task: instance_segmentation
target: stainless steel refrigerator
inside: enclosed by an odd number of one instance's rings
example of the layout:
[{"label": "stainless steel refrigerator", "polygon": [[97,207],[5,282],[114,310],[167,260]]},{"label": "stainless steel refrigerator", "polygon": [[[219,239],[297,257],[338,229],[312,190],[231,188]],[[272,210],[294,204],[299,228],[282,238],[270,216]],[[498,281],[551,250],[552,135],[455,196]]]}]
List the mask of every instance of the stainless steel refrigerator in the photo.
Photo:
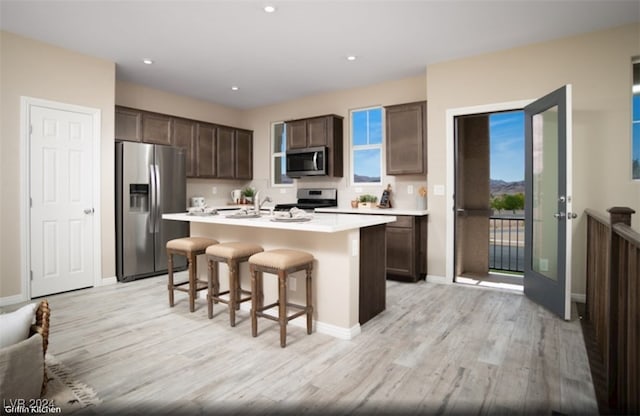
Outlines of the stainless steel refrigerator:
[{"label": "stainless steel refrigerator", "polygon": [[[184,149],[168,146],[129,142],[116,142],[116,199],[116,272],[118,281],[127,281],[167,273],[166,242],[171,239],[185,237],[189,235],[189,224],[185,222],[162,220],[162,213],[185,212],[187,207],[186,198],[186,162]],[[174,256],[174,270],[186,270],[186,260],[180,256]]]}]

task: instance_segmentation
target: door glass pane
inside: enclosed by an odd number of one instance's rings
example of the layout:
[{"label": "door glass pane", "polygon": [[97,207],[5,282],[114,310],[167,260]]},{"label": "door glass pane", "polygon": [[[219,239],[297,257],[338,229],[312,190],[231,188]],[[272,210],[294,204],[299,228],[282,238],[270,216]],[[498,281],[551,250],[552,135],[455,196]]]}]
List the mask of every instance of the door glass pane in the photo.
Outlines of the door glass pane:
[{"label": "door glass pane", "polygon": [[532,202],[533,206],[532,259],[531,269],[552,280],[557,280],[558,219],[553,216],[558,212],[558,132],[558,108],[555,106],[543,112],[535,115],[532,120],[533,137],[533,194]]}]

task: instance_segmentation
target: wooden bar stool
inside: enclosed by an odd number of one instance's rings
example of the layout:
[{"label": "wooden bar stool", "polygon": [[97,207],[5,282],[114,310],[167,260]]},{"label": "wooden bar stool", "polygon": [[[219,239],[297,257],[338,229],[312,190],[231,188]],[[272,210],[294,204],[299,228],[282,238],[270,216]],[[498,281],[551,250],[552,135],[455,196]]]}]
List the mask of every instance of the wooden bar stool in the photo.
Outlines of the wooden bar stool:
[{"label": "wooden bar stool", "polygon": [[[248,294],[252,293],[241,289],[239,274],[240,263],[245,262],[254,254],[262,252],[263,248],[257,244],[238,242],[229,242],[209,246],[206,250],[208,261],[209,272],[207,302],[208,302],[208,315],[210,319],[213,317],[213,303],[221,302],[228,305],[230,322],[230,326],[235,327],[235,311],[239,309],[240,303],[251,300],[250,296],[243,298],[242,294]],[[229,270],[229,290],[222,292],[219,289],[219,277],[218,275],[219,263],[226,263]],[[220,297],[228,294],[228,300]]]},{"label": "wooden bar stool", "polygon": [[[166,245],[168,261],[168,280],[169,302],[170,306],[174,307],[174,291],[177,290],[185,292],[189,294],[190,313],[195,311],[195,300],[197,292],[201,290],[207,289],[208,285],[206,281],[198,279],[197,272],[197,264],[196,260],[197,256],[205,253],[206,248],[212,245],[218,244],[217,240],[201,237],[188,237],[169,240]],[[174,284],[173,271],[173,254],[185,256],[188,262],[188,273],[189,277],[187,281]],[[187,288],[181,287],[188,284]]]},{"label": "wooden bar stool", "polygon": [[[283,349],[286,345],[286,328],[288,321],[305,314],[307,319],[307,333],[312,334],[312,316],[313,312],[312,299],[312,273],[314,257],[309,253],[297,250],[285,249],[276,249],[252,255],[249,259],[251,278],[252,306],[251,310],[252,336],[257,337],[257,317],[259,316],[279,322],[280,326],[280,344]],[[287,302],[287,274],[306,269],[306,305],[304,306]],[[262,276],[264,272],[278,275],[279,293],[277,302],[267,305],[263,305],[263,285]],[[278,316],[271,315],[263,311],[278,305]],[[287,307],[297,309],[299,311],[287,316]]]}]

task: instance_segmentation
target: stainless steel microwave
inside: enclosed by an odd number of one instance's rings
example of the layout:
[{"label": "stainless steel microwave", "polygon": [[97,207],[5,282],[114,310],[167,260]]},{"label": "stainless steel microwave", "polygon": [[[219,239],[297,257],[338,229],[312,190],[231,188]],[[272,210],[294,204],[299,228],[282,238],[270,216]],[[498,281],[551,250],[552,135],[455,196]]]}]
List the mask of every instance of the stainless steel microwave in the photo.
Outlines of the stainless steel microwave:
[{"label": "stainless steel microwave", "polygon": [[318,176],[327,175],[327,146],[322,147],[318,147],[290,150],[286,151],[286,172],[287,176],[295,178],[305,176]]}]

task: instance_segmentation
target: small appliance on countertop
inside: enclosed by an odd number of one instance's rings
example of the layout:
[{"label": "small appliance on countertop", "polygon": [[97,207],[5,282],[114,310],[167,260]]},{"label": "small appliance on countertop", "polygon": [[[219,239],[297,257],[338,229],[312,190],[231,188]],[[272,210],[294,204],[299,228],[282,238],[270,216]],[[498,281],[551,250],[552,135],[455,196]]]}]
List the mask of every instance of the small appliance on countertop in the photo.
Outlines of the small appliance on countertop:
[{"label": "small appliance on countertop", "polygon": [[274,211],[287,211],[294,207],[303,210],[312,211],[316,208],[337,207],[337,189],[333,188],[301,188],[297,190],[297,196],[298,200],[296,203],[282,204],[278,204],[274,207]]},{"label": "small appliance on countertop", "polygon": [[206,205],[205,198],[200,196],[194,196],[196,197],[191,197],[190,201],[190,205],[191,207],[200,208],[204,207]]}]

